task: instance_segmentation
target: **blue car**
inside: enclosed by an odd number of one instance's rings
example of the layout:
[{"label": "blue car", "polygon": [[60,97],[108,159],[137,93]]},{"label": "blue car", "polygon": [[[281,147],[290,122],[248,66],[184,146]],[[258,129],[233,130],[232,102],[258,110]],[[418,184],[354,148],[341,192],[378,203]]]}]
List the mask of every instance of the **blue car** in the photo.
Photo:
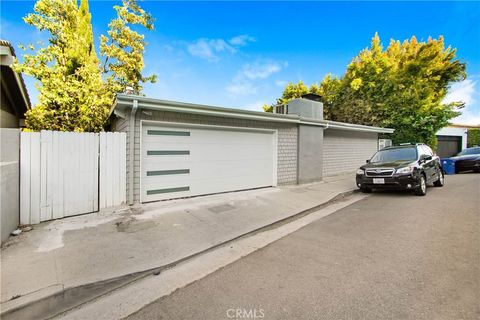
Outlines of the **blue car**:
[{"label": "blue car", "polygon": [[455,172],[457,173],[461,172],[468,171],[480,172],[480,147],[474,147],[468,148],[463,150],[455,156],[450,159],[455,160]]}]

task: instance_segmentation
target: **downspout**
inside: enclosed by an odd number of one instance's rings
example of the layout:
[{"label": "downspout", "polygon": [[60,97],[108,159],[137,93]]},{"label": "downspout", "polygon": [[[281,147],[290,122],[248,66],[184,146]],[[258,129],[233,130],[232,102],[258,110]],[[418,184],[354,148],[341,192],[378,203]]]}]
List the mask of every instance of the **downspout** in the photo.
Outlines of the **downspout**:
[{"label": "downspout", "polygon": [[134,153],[135,147],[134,145],[135,141],[134,137],[135,133],[135,123],[136,125],[135,117],[138,107],[138,100],[133,100],[133,104],[131,112],[130,121],[130,125],[129,130],[130,128],[129,143],[129,153],[130,151],[129,158],[129,196],[128,198],[130,206],[134,203],[134,165],[135,155]]},{"label": "downspout", "polygon": [[[300,150],[301,130],[301,125],[303,125],[299,122],[297,125],[297,148],[296,153],[297,151],[296,164],[296,185],[299,185],[300,183],[299,175],[300,173]],[[289,114],[288,111],[288,103],[283,105],[283,114]],[[301,119],[301,118],[298,114],[298,118]]]},{"label": "downspout", "polygon": [[322,136],[322,158],[321,175],[321,181],[324,181],[324,168],[325,158],[324,160],[325,148],[324,144],[325,138],[325,130],[329,128],[329,123],[326,123],[326,125],[323,129]]}]

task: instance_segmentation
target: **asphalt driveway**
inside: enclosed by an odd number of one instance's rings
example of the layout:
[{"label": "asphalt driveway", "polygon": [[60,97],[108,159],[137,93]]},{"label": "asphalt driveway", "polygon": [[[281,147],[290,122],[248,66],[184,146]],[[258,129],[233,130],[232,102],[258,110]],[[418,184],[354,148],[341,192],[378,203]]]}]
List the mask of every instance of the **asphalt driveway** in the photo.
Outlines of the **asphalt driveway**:
[{"label": "asphalt driveway", "polygon": [[462,174],[447,177],[445,188],[429,188],[427,197],[417,197],[407,193],[377,193],[312,224],[214,273],[207,277],[154,302],[133,315],[129,319],[362,319],[480,319],[480,193],[480,174]]}]

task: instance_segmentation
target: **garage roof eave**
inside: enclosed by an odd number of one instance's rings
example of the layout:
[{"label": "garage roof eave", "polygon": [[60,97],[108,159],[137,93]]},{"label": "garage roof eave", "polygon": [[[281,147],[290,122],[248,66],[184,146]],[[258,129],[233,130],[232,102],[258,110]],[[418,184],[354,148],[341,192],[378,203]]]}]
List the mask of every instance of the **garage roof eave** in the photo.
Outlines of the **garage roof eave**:
[{"label": "garage roof eave", "polygon": [[384,133],[393,133],[396,129],[370,126],[354,124],[325,120],[324,122],[327,126],[327,128],[342,130],[355,131],[363,132]]},{"label": "garage roof eave", "polygon": [[142,109],[168,111],[195,114],[211,116],[228,117],[247,119],[264,121],[283,122],[298,123],[301,118],[297,115],[290,115],[276,114],[264,112],[235,109],[197,104],[164,100],[147,98],[140,96],[121,94],[117,94],[114,104],[110,112],[110,114],[117,110],[118,110],[124,113],[126,108],[130,108],[132,105],[134,100],[138,100],[138,107]]},{"label": "garage roof eave", "polygon": [[156,110],[177,112],[210,116],[225,117],[264,121],[293,123],[309,125],[341,130],[381,133],[393,133],[395,129],[353,124],[333,121],[305,118],[295,115],[276,114],[264,112],[244,110],[181,102],[157,99],[148,98],[140,96],[125,94],[117,94],[113,105],[110,114],[114,113],[118,115],[126,115],[127,109],[132,107],[133,101],[138,100],[138,108],[150,110]]}]

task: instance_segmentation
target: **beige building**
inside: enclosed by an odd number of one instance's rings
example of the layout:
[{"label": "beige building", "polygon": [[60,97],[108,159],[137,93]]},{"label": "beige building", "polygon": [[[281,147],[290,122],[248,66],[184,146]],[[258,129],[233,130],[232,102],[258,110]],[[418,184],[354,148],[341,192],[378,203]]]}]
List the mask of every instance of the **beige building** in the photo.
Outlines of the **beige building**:
[{"label": "beige building", "polygon": [[0,128],[18,128],[23,126],[25,116],[24,115],[27,110],[30,109],[30,101],[25,84],[21,75],[13,71],[11,67],[15,54],[13,47],[8,41],[0,40],[1,81],[1,99]]}]

